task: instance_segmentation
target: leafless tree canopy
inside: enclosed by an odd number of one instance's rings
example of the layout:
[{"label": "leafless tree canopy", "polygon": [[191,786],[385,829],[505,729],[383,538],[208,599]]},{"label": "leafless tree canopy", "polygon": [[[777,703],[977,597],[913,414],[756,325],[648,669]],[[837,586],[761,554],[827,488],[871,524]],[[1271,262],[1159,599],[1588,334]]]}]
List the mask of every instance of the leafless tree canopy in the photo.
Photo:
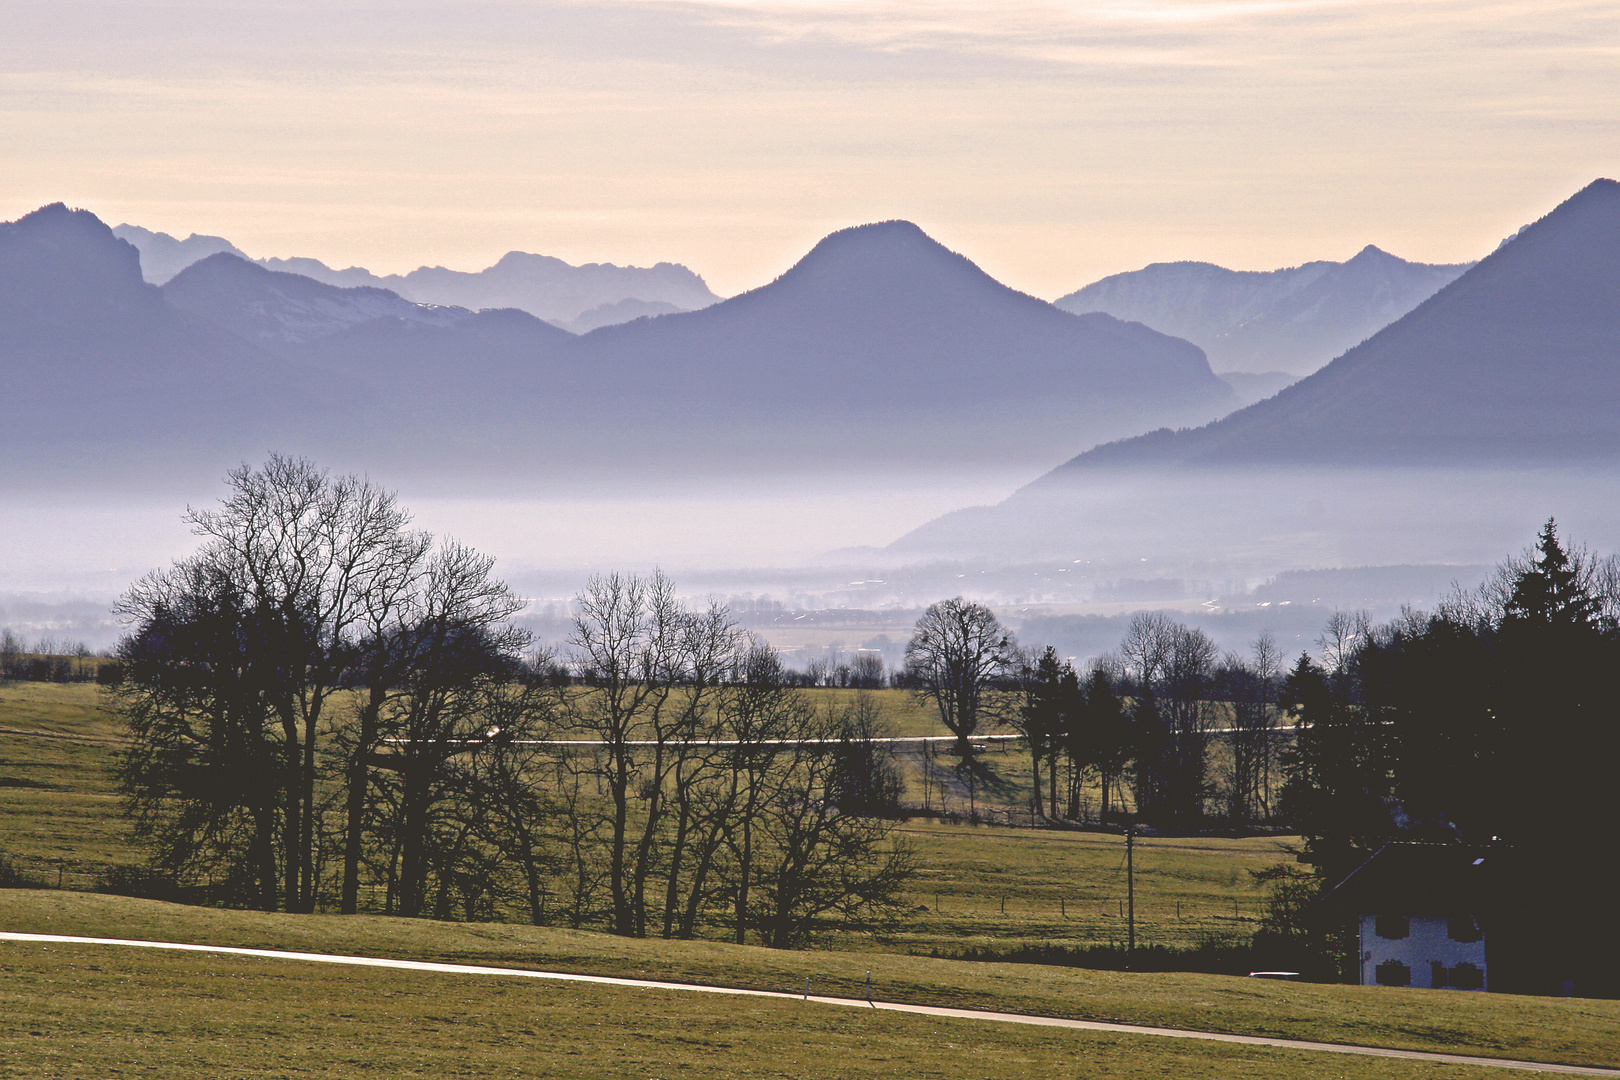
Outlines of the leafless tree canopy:
[{"label": "leafless tree canopy", "polygon": [[847,798],[853,747],[864,743],[870,756],[870,703],[859,699],[848,710],[818,712],[790,682],[776,652],[741,634],[722,607],[690,612],[680,605],[667,578],[611,575],[592,579],[579,599],[574,638],[575,662],[587,686],[565,694],[560,714],[569,729],[601,744],[563,765],[606,797],[599,802],[576,801],[569,812],[598,818],[571,827],[572,836],[597,838],[598,853],[575,861],[602,861],[613,927],[621,933],[692,937],[702,916],[724,909],[739,943],[753,930],[769,944],[785,944],[831,913],[854,919],[888,917],[909,869],[909,855],[888,843],[889,825],[852,809]]},{"label": "leafless tree canopy", "polygon": [[920,617],[906,651],[906,673],[917,696],[934,704],[942,723],[957,737],[957,751],[964,761],[973,758],[971,739],[980,727],[988,699],[996,687],[1014,673],[1019,657],[1014,639],[986,606],[958,597],[931,605]]},{"label": "leafless tree canopy", "polygon": [[484,918],[519,908],[535,921],[603,922],[621,934],[689,936],[719,924],[737,939],[784,945],[830,922],[880,922],[895,916],[911,858],[889,835],[897,782],[872,738],[884,722],[870,697],[820,709],[790,683],[777,654],[741,633],[722,606],[687,609],[666,577],[598,576],[580,593],[571,650],[565,661],[525,653],[529,641],[510,621],[523,604],[494,574],[490,557],[412,530],[394,497],[356,478],[332,479],[307,462],[275,457],[262,469],[232,473],[232,494],[220,508],[190,515],[207,542],[197,555],[140,582],[123,601],[133,631],[119,650],[126,677],[112,692],[135,737],[121,769],[125,792],[160,869],[180,881],[210,880],[210,896],[303,912],[334,899],[344,913],[366,906],[409,916]]}]

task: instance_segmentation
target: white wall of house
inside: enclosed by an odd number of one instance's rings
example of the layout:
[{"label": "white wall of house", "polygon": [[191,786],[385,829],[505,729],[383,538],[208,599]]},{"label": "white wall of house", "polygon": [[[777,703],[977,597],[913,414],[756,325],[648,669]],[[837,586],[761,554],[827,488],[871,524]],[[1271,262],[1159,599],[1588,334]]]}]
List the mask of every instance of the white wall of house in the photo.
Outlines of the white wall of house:
[{"label": "white wall of house", "polygon": [[[1364,914],[1360,919],[1360,982],[1365,985],[1389,984],[1389,980],[1380,980],[1378,970],[1381,965],[1402,964],[1409,970],[1409,986],[1422,987],[1485,989],[1487,985],[1485,943],[1482,936],[1478,941],[1459,941],[1452,936],[1455,929],[1459,936],[1473,936],[1466,932],[1467,920],[1454,929],[1446,916],[1407,916],[1405,937],[1386,937],[1379,934],[1381,917]],[[1397,921],[1385,916],[1382,928],[1387,932],[1396,929],[1389,924]],[[1478,973],[1477,979],[1465,965],[1471,965]],[[1386,969],[1386,974],[1399,974],[1399,969]]]}]

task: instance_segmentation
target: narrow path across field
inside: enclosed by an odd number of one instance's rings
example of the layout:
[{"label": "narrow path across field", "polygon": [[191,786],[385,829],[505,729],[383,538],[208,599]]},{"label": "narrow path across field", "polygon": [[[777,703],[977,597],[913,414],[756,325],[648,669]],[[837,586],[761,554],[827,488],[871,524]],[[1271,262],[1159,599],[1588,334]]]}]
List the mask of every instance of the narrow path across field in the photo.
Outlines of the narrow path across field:
[{"label": "narrow path across field", "polygon": [[[1339,1044],[953,1008],[811,995],[802,999],[815,1004],[868,1008],[932,1016],[1137,1035],[1192,1039],[1288,1049],[1503,1068],[1546,1073],[1620,1078],[1620,1069],[1546,1063],[1455,1054]],[[123,939],[0,932],[0,941],[31,943],[134,947],[451,974],[530,978],[671,991],[684,991],[796,1000],[803,996],[778,992],[500,967]]]}]

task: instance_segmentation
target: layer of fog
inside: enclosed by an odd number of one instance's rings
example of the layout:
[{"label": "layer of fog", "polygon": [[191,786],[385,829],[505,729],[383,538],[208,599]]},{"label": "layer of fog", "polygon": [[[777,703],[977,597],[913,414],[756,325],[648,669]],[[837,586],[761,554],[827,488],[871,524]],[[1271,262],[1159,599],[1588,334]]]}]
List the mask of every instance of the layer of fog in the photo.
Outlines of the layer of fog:
[{"label": "layer of fog", "polygon": [[[791,481],[561,491],[534,497],[454,496],[437,487],[399,489],[418,526],[496,555],[500,571],[531,604],[523,617],[543,643],[566,639],[570,601],[593,571],[664,569],[693,603],[718,598],[750,629],[782,649],[795,666],[867,648],[897,666],[912,624],[924,605],[958,593],[989,603],[1031,645],[1052,644],[1080,661],[1113,649],[1135,610],[1168,610],[1209,632],[1223,648],[1241,650],[1266,631],[1291,653],[1309,648],[1334,609],[1363,610],[1386,620],[1407,604],[1429,608],[1454,584],[1471,585],[1498,561],[1525,548],[1544,519],[1556,517],[1566,538],[1603,552],[1620,550],[1620,478],[1603,471],[1385,471],[1070,478],[1021,492],[994,509],[949,516],[889,547],[899,535],[955,506],[1004,498],[1017,479],[1003,474],[803,477]],[[155,496],[7,496],[0,500],[0,623],[30,640],[81,641],[100,651],[121,633],[111,606],[133,580],[193,551],[198,542],[181,519],[187,505],[208,506],[224,491],[218,480]]]},{"label": "layer of fog", "polygon": [[1620,548],[1620,470],[1614,467],[1316,468],[1238,467],[1210,470],[1162,466],[1137,470],[1068,469],[1049,475],[1002,503],[957,512],[910,533],[887,552],[895,560],[989,558],[1012,562],[1060,558],[1107,562],[1132,558],[1156,565],[1212,565],[1223,573],[1255,576],[1299,568],[1418,563],[1493,563],[1528,544],[1543,521],[1556,517],[1568,537],[1605,550]]},{"label": "layer of fog", "polygon": [[[1005,497],[1029,474],[1010,470],[944,474],[798,476],[771,480],[736,477],[699,482],[613,480],[540,486],[528,495],[501,497],[484,484],[458,496],[455,482],[422,477],[401,486],[374,474],[373,479],[398,491],[416,526],[469,544],[496,557],[501,574],[538,605],[567,600],[596,572],[666,570],[691,598],[749,592],[819,596],[842,583],[842,569],[809,571],[809,586],[796,587],[792,568],[826,566],[829,552],[852,548],[874,550],[927,520],[964,504]],[[134,580],[193,552],[199,542],[182,519],[188,506],[210,507],[225,493],[221,480],[192,471],[154,487],[135,486],[121,495],[98,491],[0,494],[0,623],[32,639],[60,636],[105,649],[120,632],[109,609]]]}]

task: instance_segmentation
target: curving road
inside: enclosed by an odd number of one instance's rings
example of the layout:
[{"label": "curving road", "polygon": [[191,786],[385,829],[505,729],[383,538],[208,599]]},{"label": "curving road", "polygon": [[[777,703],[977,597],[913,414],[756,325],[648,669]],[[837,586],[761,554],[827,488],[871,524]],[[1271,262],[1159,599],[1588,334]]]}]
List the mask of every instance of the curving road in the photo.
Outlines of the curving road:
[{"label": "curving road", "polygon": [[1554,1074],[1620,1078],[1620,1069],[1535,1062],[1468,1055],[1340,1044],[965,1009],[700,985],[515,968],[137,940],[5,932],[0,932],[0,941],[130,947],[438,973],[541,979],[668,991],[681,991],[808,1001],[817,1004],[876,1009],[931,1016],[1158,1037],[1192,1039],[1277,1048],[1507,1069]]}]

